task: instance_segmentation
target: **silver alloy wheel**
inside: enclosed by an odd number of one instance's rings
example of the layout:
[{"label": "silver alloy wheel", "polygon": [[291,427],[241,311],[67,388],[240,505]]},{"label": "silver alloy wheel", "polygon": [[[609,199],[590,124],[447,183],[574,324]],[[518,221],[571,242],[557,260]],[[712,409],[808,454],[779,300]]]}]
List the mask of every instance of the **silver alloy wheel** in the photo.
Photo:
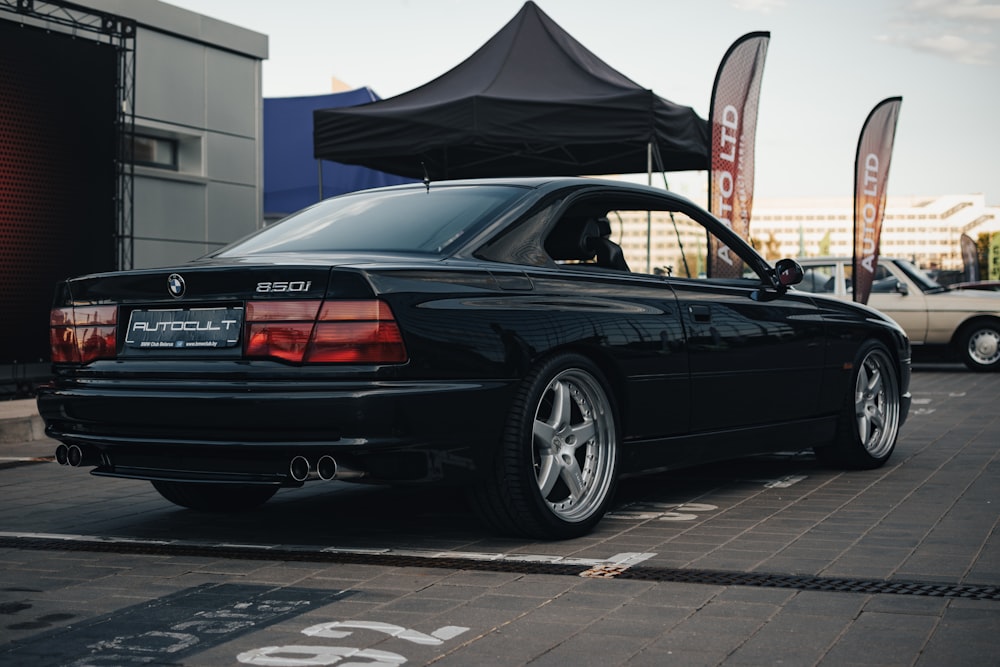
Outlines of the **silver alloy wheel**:
[{"label": "silver alloy wheel", "polygon": [[973,362],[982,366],[990,366],[1000,361],[1000,333],[995,327],[984,327],[969,334],[966,353]]},{"label": "silver alloy wheel", "polygon": [[900,417],[899,394],[896,376],[892,368],[891,362],[882,351],[875,349],[867,354],[858,370],[855,391],[855,410],[858,436],[862,445],[869,455],[878,460],[890,452],[895,442]]},{"label": "silver alloy wheel", "polygon": [[571,368],[561,372],[552,379],[542,394],[536,409],[532,428],[533,442],[533,462],[539,493],[553,513],[562,520],[569,522],[584,521],[601,508],[614,481],[617,453],[616,431],[610,402],[599,382],[585,370]]}]

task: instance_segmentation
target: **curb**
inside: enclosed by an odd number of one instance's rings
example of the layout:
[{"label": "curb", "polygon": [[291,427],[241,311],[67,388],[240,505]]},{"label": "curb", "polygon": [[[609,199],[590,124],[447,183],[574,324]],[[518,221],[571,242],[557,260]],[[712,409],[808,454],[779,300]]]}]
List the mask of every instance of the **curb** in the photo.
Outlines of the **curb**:
[{"label": "curb", "polygon": [[46,439],[44,428],[44,421],[39,415],[35,398],[4,401],[0,401],[0,444],[30,443],[39,440]]},{"label": "curb", "polygon": [[31,442],[47,438],[44,431],[44,422],[39,415],[0,419],[0,444],[9,444]]}]

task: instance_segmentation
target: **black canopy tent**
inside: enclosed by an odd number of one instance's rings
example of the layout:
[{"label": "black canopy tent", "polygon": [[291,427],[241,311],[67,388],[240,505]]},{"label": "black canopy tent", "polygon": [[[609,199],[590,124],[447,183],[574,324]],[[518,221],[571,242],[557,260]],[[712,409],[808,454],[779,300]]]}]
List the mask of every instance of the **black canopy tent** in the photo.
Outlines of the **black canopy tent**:
[{"label": "black canopy tent", "polygon": [[690,108],[672,103],[635,83],[596,57],[529,0],[509,23],[463,63],[423,86],[391,98],[359,106],[314,111],[314,154],[315,158],[360,165],[404,176],[433,179],[545,175],[587,175],[646,172],[652,168],[664,171],[701,170],[709,169],[709,136],[707,123]]}]

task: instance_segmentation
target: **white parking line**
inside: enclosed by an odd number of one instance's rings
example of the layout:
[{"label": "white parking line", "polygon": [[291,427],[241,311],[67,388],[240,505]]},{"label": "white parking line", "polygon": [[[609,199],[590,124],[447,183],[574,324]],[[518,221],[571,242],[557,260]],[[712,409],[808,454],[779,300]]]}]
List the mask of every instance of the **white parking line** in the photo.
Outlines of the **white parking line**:
[{"label": "white parking line", "polygon": [[78,542],[111,543],[121,542],[138,545],[163,546],[184,546],[208,548],[233,548],[255,550],[265,553],[270,550],[304,552],[413,557],[429,559],[451,559],[473,561],[512,562],[528,562],[593,567],[607,565],[625,569],[656,556],[656,553],[622,552],[603,559],[564,557],[538,554],[471,552],[430,550],[384,549],[360,549],[298,545],[213,543],[206,541],[184,540],[160,540],[129,538],[120,538],[65,534],[8,532],[0,531],[0,537],[5,538],[60,540]]}]

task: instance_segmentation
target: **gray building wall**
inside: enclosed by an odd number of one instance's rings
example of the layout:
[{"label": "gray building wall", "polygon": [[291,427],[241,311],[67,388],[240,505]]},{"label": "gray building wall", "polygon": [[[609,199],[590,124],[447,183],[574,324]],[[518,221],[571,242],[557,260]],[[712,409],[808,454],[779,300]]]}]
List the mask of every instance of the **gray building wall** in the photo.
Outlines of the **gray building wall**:
[{"label": "gray building wall", "polygon": [[178,147],[177,171],[136,165],[133,186],[134,203],[132,229],[134,240],[133,263],[134,268],[163,266],[193,259],[258,229],[263,223],[263,165],[261,63],[268,56],[267,36],[154,0],[76,0],[80,5],[135,20],[138,25],[135,42],[135,133],[174,140]]}]

